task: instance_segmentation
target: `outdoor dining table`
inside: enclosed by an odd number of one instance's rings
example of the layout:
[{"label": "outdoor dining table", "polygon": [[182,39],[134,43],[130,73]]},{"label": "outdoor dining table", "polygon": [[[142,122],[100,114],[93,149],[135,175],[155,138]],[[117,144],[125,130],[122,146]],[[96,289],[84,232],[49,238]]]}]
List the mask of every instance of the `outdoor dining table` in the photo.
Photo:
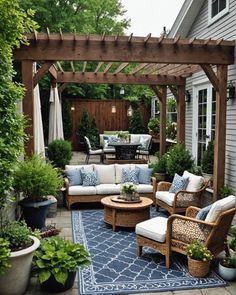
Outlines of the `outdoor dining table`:
[{"label": "outdoor dining table", "polygon": [[107,144],[110,146],[114,146],[115,150],[115,154],[116,160],[132,160],[136,158],[137,152],[136,154],[137,148],[142,144],[138,143],[137,143],[119,142],[113,142],[115,143],[111,143]]}]

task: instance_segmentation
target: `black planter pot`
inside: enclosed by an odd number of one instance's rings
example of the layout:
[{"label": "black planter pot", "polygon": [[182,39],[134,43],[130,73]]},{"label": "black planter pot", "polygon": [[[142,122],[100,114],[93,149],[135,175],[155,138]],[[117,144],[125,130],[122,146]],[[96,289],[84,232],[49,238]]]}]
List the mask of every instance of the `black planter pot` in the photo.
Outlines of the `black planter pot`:
[{"label": "black planter pot", "polygon": [[26,222],[26,224],[34,230],[35,228],[40,229],[44,227],[45,227],[45,223],[47,211],[49,206],[53,203],[52,202],[51,200],[46,199],[43,201],[39,202],[35,202],[31,200],[24,199],[18,203],[20,204],[20,205],[22,209],[24,218]]},{"label": "black planter pot", "polygon": [[68,275],[68,277],[64,285],[60,283],[59,283],[55,280],[54,276],[50,276],[50,278],[41,284],[42,289],[46,291],[48,291],[54,293],[63,292],[71,288],[72,288],[73,285],[75,280],[76,272],[69,272]]}]

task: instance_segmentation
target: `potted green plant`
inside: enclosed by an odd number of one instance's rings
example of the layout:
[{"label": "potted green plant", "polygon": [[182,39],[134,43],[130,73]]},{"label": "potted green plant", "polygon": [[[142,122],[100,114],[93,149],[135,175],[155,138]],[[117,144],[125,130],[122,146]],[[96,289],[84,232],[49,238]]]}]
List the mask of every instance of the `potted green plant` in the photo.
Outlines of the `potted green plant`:
[{"label": "potted green plant", "polygon": [[202,244],[198,241],[195,240],[189,244],[188,244],[186,248],[186,252],[188,257],[188,268],[191,275],[195,277],[205,277],[209,272],[210,266],[210,262],[213,258],[213,256],[209,249]]},{"label": "potted green plant", "polygon": [[206,149],[203,153],[202,159],[201,161],[202,173],[204,177],[204,178],[209,180],[210,185],[210,187],[213,179],[214,157],[214,142],[212,141],[210,141]]},{"label": "potted green plant", "polygon": [[60,168],[64,170],[65,169],[65,165],[69,164],[70,161],[72,157],[72,150],[71,143],[68,141],[60,139],[56,139],[58,140],[53,140],[48,146],[48,157],[49,159],[52,163],[56,167]]},{"label": "potted green plant", "polygon": [[227,197],[232,194],[233,194],[233,190],[232,189],[228,184],[224,184],[222,188],[221,186],[220,193],[220,197],[223,198]]},{"label": "potted green plant", "polygon": [[121,198],[122,196],[124,200],[129,201],[136,200],[137,198],[136,194],[137,192],[137,188],[135,184],[131,182],[126,182],[121,185],[121,190],[120,188],[121,194]]},{"label": "potted green plant", "polygon": [[166,172],[170,178],[173,178],[175,173],[182,175],[185,170],[191,171],[190,170],[192,169],[194,162],[191,154],[189,150],[187,150],[183,144],[176,144],[176,145],[172,147],[168,153],[166,164]]},{"label": "potted green plant", "polygon": [[160,127],[160,122],[158,118],[157,117],[154,117],[150,118],[150,119],[148,123],[149,134],[153,135],[154,136],[159,137]]},{"label": "potted green plant", "polygon": [[128,141],[129,137],[129,133],[126,131],[119,131],[116,133],[118,137],[121,141]]},{"label": "potted green plant", "polygon": [[69,240],[65,240],[64,238],[58,236],[47,238],[42,240],[40,246],[35,253],[33,259],[33,274],[37,275],[42,288],[45,290],[52,292],[61,292],[70,289],[73,285],[76,273],[78,267],[88,266],[90,263],[90,258],[89,254],[85,249],[83,245],[77,244]]},{"label": "potted green plant", "polygon": [[24,218],[28,226],[30,226],[32,229],[39,228],[39,229],[45,226],[45,222],[48,205],[49,206],[53,201],[46,196],[51,195],[56,195],[63,184],[63,180],[58,170],[51,165],[53,164],[43,161],[45,160],[38,155],[33,155],[32,157],[20,162],[15,172],[13,186],[16,192],[22,193],[23,199],[19,201],[19,203],[23,211]]},{"label": "potted green plant", "polygon": [[24,294],[27,288],[30,276],[31,271],[31,267],[33,256],[33,252],[39,247],[40,243],[39,239],[35,235],[30,228],[26,226],[25,222],[21,222],[15,221],[16,222],[9,223],[2,228],[0,234],[0,287],[1,285],[0,292],[1,295],[7,295]]},{"label": "potted green plant", "polygon": [[157,157],[157,161],[155,163],[151,164],[150,163],[150,167],[153,169],[152,173],[158,182],[159,181],[164,181],[166,178],[166,169],[167,157],[167,153],[165,154],[160,156],[158,153]]},{"label": "potted green plant", "polygon": [[223,258],[219,263],[219,273],[222,278],[228,281],[231,281],[236,279],[236,227],[231,227],[229,235],[229,237],[227,240],[227,244],[229,248],[230,253],[229,251],[230,256],[226,257]]}]

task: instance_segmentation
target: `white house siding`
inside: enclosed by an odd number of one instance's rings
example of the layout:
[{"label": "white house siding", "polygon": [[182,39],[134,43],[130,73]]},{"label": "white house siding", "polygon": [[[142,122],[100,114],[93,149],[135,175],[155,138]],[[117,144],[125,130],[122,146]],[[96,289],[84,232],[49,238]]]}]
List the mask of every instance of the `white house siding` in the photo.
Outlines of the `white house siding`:
[{"label": "white house siding", "polygon": [[[230,0],[229,7],[229,13],[208,27],[208,1],[206,0],[203,5],[188,34],[187,37],[192,38],[190,37],[202,38],[206,39],[209,38],[216,39],[223,38],[227,40],[236,40],[236,0]],[[225,180],[233,189],[236,194],[236,123],[236,99],[233,101],[227,101],[227,119],[226,142],[226,163]],[[192,108],[193,104],[191,103],[186,109],[186,144],[191,151],[192,147],[192,118],[193,112]],[[187,79],[187,84],[186,88],[192,93],[192,83],[202,79],[207,78],[203,72],[200,72]],[[236,58],[234,65],[230,65],[228,71],[228,81],[232,81],[235,87],[236,83]]]}]

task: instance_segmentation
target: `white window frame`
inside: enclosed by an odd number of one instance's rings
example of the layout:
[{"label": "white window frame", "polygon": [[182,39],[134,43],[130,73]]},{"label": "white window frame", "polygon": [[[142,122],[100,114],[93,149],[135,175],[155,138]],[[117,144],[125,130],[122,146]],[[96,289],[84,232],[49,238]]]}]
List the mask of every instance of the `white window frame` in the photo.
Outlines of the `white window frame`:
[{"label": "white window frame", "polygon": [[213,17],[211,17],[212,13],[212,0],[208,0],[208,25],[211,25],[212,24],[222,17],[229,12],[229,0],[226,0],[226,8],[221,11],[216,15]]}]

